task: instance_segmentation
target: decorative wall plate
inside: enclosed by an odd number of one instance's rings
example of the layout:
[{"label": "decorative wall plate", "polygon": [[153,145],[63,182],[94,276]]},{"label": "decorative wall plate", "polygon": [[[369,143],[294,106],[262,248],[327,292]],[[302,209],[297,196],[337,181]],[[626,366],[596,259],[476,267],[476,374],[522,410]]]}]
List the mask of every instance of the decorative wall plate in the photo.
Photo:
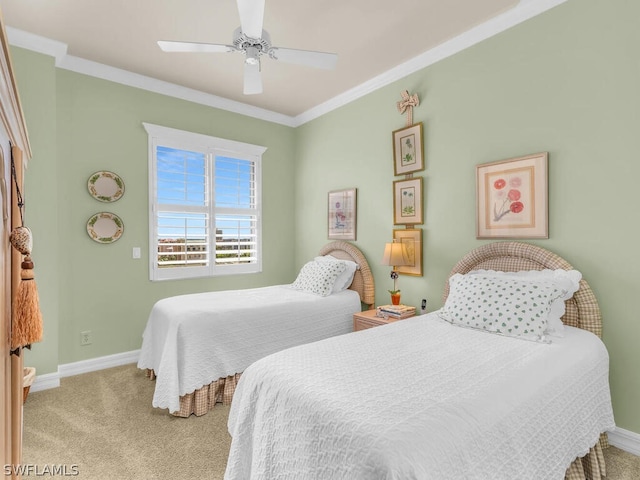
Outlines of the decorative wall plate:
[{"label": "decorative wall plate", "polygon": [[115,214],[107,212],[101,212],[93,215],[87,222],[87,231],[90,237],[96,242],[105,244],[114,242],[122,236],[124,227],[121,219]]},{"label": "decorative wall plate", "polygon": [[100,171],[90,175],[88,182],[88,189],[90,194],[96,199],[103,202],[114,202],[120,199],[124,193],[124,182],[117,174],[107,171]]}]

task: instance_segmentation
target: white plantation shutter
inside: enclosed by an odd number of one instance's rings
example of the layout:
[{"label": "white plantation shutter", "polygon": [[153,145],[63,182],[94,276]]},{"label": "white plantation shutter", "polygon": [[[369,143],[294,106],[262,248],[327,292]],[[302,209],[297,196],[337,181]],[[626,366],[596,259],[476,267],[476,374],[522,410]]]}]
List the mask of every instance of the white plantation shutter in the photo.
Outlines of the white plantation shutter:
[{"label": "white plantation shutter", "polygon": [[144,124],[149,136],[150,246],[150,279],[157,280],[261,272],[261,204],[260,200],[261,156],[266,148],[148,124]]},{"label": "white plantation shutter", "polygon": [[157,256],[156,260],[158,268],[195,267],[207,267],[209,260],[209,246],[207,230],[209,216],[207,190],[207,179],[208,175],[206,153],[194,152],[157,145],[156,150],[156,213],[155,217]]},{"label": "white plantation shutter", "polygon": [[216,238],[216,253],[215,260],[217,265],[244,264],[255,264],[258,260],[258,232],[259,219],[257,207],[257,190],[255,162],[227,157],[216,156],[214,188],[216,200],[215,218]]}]

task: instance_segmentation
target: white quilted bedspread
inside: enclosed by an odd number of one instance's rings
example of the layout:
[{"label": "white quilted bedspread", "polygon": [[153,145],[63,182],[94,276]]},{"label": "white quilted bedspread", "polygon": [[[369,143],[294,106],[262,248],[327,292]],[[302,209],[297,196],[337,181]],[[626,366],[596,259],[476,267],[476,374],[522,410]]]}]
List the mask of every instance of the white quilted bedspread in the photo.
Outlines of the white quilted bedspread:
[{"label": "white quilted bedspread", "polygon": [[574,458],[585,455],[601,433],[614,427],[608,380],[608,354],[602,341],[587,331],[567,327],[564,338],[553,338],[553,344],[543,344],[457,327],[440,321],[434,313],[283,351],[256,362],[244,372],[233,399],[228,426],[233,439],[225,479],[403,479],[469,480],[561,479]]},{"label": "white quilted bedspread", "polygon": [[153,307],[144,332],[138,367],[154,369],[157,375],[153,403],[153,407],[168,408],[170,412],[179,410],[179,398],[220,378],[242,372],[253,362],[272,353],[291,347],[350,332],[353,328],[352,314],[361,310],[360,298],[356,292],[349,290],[323,297],[293,289],[286,285],[239,290],[211,292],[170,297],[159,301]]}]

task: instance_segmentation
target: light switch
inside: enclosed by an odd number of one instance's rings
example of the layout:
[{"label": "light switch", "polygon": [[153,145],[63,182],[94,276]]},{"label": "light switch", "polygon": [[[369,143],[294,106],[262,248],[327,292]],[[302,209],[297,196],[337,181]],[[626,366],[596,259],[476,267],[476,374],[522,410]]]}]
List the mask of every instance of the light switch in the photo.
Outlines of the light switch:
[{"label": "light switch", "polygon": [[141,251],[140,247],[133,247],[132,254],[132,258],[135,259],[140,259],[141,257]]}]

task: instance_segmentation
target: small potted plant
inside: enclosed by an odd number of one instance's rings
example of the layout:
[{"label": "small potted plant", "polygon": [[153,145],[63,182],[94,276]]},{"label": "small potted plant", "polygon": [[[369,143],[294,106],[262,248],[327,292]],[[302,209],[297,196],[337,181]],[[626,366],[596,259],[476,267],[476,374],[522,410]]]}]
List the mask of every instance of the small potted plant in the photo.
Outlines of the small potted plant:
[{"label": "small potted plant", "polygon": [[401,297],[400,290],[388,290],[391,295],[391,301],[392,305],[400,305],[400,301]]},{"label": "small potted plant", "polygon": [[401,296],[400,291],[397,287],[397,283],[396,282],[399,275],[396,271],[392,271],[391,273],[391,277],[394,281],[394,289],[392,290],[388,290],[391,296],[391,299],[392,305],[400,305],[400,300]]}]

